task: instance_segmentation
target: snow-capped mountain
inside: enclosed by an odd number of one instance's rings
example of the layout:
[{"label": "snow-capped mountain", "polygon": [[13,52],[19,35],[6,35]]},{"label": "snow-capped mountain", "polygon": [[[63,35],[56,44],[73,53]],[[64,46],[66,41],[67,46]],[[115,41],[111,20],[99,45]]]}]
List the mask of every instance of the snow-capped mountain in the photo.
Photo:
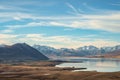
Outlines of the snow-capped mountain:
[{"label": "snow-capped mountain", "polygon": [[104,50],[105,53],[110,52],[117,50],[119,50],[120,49],[120,45],[116,45],[118,46],[110,47],[103,47],[100,49]]},{"label": "snow-capped mountain", "polygon": [[91,46],[85,46],[77,48],[77,50],[81,50],[79,51],[83,50],[87,50],[89,51],[96,50],[100,49],[94,46],[90,45]]},{"label": "snow-capped mountain", "polygon": [[44,55],[49,56],[59,56],[60,55],[60,51],[59,50],[52,47],[47,46],[35,45],[33,47],[44,54]]},{"label": "snow-capped mountain", "polygon": [[56,49],[52,47],[47,46],[35,45],[33,47],[44,54],[45,55],[49,57],[50,56],[85,56],[94,55],[105,54],[109,52],[115,51],[120,49],[120,45],[119,45],[112,47],[104,47],[98,48],[94,46],[90,45],[91,46],[86,46],[80,47],[76,49],[72,49],[64,48]]}]

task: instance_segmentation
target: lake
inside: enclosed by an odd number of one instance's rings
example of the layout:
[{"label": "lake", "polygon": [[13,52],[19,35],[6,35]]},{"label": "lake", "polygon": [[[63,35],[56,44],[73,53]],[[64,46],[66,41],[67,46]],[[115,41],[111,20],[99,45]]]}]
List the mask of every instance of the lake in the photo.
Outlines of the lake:
[{"label": "lake", "polygon": [[73,61],[77,61],[75,62],[69,62],[71,63],[67,62],[69,63],[66,62],[55,66],[58,67],[69,67],[82,68],[86,68],[88,69],[80,70],[76,70],[79,71],[90,71],[105,72],[115,72],[120,71],[120,59],[106,58],[82,58],[76,57],[78,58],[73,57],[69,58],[68,57],[66,58],[59,58],[62,60]]}]

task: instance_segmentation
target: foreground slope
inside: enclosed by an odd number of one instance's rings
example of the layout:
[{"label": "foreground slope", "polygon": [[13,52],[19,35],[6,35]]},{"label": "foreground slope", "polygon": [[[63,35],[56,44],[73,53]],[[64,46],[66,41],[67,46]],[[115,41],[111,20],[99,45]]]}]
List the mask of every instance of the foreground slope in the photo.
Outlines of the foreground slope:
[{"label": "foreground slope", "polygon": [[3,61],[18,61],[33,60],[47,60],[48,58],[38,51],[32,47],[28,45],[25,43],[19,43],[15,44],[11,46],[3,45],[5,46],[0,47],[0,60]]}]

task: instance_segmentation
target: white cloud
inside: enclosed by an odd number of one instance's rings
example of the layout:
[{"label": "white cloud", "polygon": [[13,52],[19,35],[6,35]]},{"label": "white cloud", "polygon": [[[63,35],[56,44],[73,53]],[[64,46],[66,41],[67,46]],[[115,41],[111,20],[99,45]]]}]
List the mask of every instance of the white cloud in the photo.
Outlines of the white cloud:
[{"label": "white cloud", "polygon": [[0,34],[0,44],[8,44],[8,45],[13,43],[14,41],[13,40],[17,38],[18,35],[5,34]]},{"label": "white cloud", "polygon": [[6,30],[1,30],[0,33],[12,33],[14,31],[10,29],[4,29]]},{"label": "white cloud", "polygon": [[24,25],[9,25],[7,26],[9,30],[10,29],[22,28],[27,27],[35,27],[36,25],[36,27],[40,26],[38,27],[45,26],[54,26],[65,27],[72,28],[83,29],[87,29],[100,30],[112,32],[116,32],[120,33],[119,28],[120,30],[120,26],[119,24],[120,20],[119,16],[120,18],[120,11],[119,11],[112,13],[101,14],[97,15],[99,14],[93,15],[89,15],[73,16],[34,16],[29,14],[17,13],[10,13],[12,14],[5,13],[7,14],[0,13],[0,17],[4,18],[3,17],[10,19],[13,18],[11,19],[17,20],[32,19],[33,21]]},{"label": "white cloud", "polygon": [[100,12],[102,10],[94,8],[93,7],[88,5],[88,3],[83,3],[84,6],[90,10]]},{"label": "white cloud", "polygon": [[19,17],[13,17],[13,19],[17,20],[21,20],[21,18]]},{"label": "white cloud", "polygon": [[78,10],[72,5],[70,3],[66,3],[69,8],[73,10],[73,13],[79,15],[80,14]]},{"label": "white cloud", "polygon": [[0,39],[5,39],[9,38],[7,39],[12,38],[16,38],[17,36],[17,35],[5,34],[0,34]]},{"label": "white cloud", "polygon": [[32,45],[35,44],[45,45],[54,47],[59,48],[65,47],[68,48],[77,48],[83,46],[93,45],[99,47],[108,46],[112,46],[119,45],[120,43],[118,42],[106,40],[101,39],[97,39],[94,41],[87,40],[87,38],[80,38],[76,37],[79,38],[77,40],[71,37],[65,36],[49,36],[51,37],[43,36],[38,37],[40,38],[33,36],[35,37],[29,38],[25,37],[27,38],[22,38],[22,42],[26,42]]},{"label": "white cloud", "polygon": [[16,1],[17,0],[12,0],[7,2],[5,1],[1,1],[0,4],[3,5],[11,5],[15,7],[21,6],[21,7],[25,5],[30,6],[34,5],[35,6],[52,6],[56,4],[58,2],[56,1],[52,2],[54,1],[46,1],[38,0],[40,1],[36,0],[28,0],[30,1],[26,0],[24,0],[20,1],[22,0]]},{"label": "white cloud", "polygon": [[[47,16],[41,16],[39,12],[39,15],[38,13],[34,14],[29,12],[34,9],[29,10],[31,9],[28,10],[22,7],[24,5],[28,5],[37,4],[34,6],[52,6],[56,4],[56,3],[53,2],[43,3],[42,2],[38,3],[35,1],[30,1],[28,4],[28,1],[24,1],[24,3],[19,3],[18,1],[14,2],[17,4],[13,4],[13,2],[5,2],[5,4],[3,0],[3,3],[0,2],[0,10],[7,10],[3,12],[0,12],[0,23],[5,22],[16,20],[17,21],[23,21],[23,22],[27,19],[31,21],[32,22],[27,23],[22,25],[21,22],[19,24],[15,23],[17,25],[10,25],[0,26],[1,27],[5,27],[5,29],[4,30],[0,30],[0,43],[5,43],[7,44],[19,42],[26,42],[30,44],[34,44],[35,43],[39,44],[43,44],[56,47],[72,47],[74,48],[86,45],[105,46],[105,45],[107,46],[119,44],[119,42],[118,42],[107,40],[95,39],[97,40],[92,41],[90,41],[94,39],[84,37],[83,39],[83,37],[59,36],[48,36],[41,34],[26,34],[22,35],[6,34],[1,34],[4,33],[11,33],[15,31],[15,29],[23,28],[28,27],[26,28],[32,27],[51,26],[58,27],[56,26],[63,27],[64,27],[70,30],[71,29],[85,29],[100,30],[104,31],[115,32],[120,33],[120,24],[119,26],[120,20],[120,11],[110,10],[104,10],[96,9],[90,6],[86,3],[83,3],[84,7],[90,10],[96,12],[94,13],[99,12],[96,14],[92,14],[90,15],[84,14],[83,15],[84,11],[77,7],[77,8],[71,4],[70,3],[66,3],[71,12],[69,12],[75,15],[71,15]],[[119,6],[119,3],[115,3],[117,4],[111,4],[114,5]]]},{"label": "white cloud", "polygon": [[[89,15],[83,14],[75,16],[44,16],[36,15],[38,16],[31,14],[27,13],[15,12],[1,12],[0,14],[0,18],[1,22],[5,22],[15,20],[19,21],[21,20],[28,19],[32,20],[32,22],[22,25],[6,25],[7,29],[0,31],[3,33],[9,33],[14,31],[14,29],[28,27],[36,27],[40,26],[38,27],[45,26],[54,26],[73,28],[82,29],[86,29],[101,30],[105,31],[114,32],[120,33],[119,28],[120,30],[120,24],[119,26],[120,18],[120,11],[114,11],[108,10],[102,14],[95,14]],[[68,3],[67,2],[67,6],[72,9],[74,13],[79,14],[80,14],[79,10],[77,9],[72,5]],[[0,7],[2,9],[6,9],[8,8],[9,10],[9,7],[1,6]],[[89,6],[85,3],[84,4],[85,6]]]},{"label": "white cloud", "polygon": [[2,4],[0,2],[0,10],[4,10],[8,12],[8,13],[12,11],[14,12],[15,10],[15,12],[18,11],[32,11],[21,7],[17,5],[17,6],[10,5]]},{"label": "white cloud", "polygon": [[119,45],[120,43],[120,42],[112,41],[113,40],[99,39],[94,39],[93,41],[93,38],[87,37],[83,37],[73,36],[75,37],[71,36],[48,36],[41,34],[22,34],[18,35],[8,34],[0,34],[1,38],[0,36],[0,44],[10,44],[23,42],[27,43],[31,45],[36,44],[51,46],[58,48],[64,47],[69,48],[76,48],[87,45],[93,45],[99,47],[108,46],[112,46]]},{"label": "white cloud", "polygon": [[31,38],[35,37],[39,38],[43,36],[45,34],[27,34],[26,37]]}]

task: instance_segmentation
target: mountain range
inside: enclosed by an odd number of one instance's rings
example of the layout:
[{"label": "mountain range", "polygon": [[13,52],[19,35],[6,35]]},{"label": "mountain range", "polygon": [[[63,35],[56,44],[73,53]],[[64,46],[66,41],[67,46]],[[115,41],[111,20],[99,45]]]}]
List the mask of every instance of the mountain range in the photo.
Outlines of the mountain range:
[{"label": "mountain range", "polygon": [[16,43],[18,44],[14,44],[10,46],[8,45],[3,45],[5,44],[0,45],[0,62],[5,61],[5,62],[22,61],[29,61],[44,60],[48,60],[50,58],[60,56],[70,56],[85,57],[99,57],[99,55],[103,57],[107,57],[109,58],[111,57],[120,58],[120,45],[115,46],[111,47],[104,47],[98,48],[94,46],[90,45],[91,46],[85,46],[74,49],[64,48],[57,49],[49,46],[45,46],[37,45],[29,46],[28,44],[24,43]]},{"label": "mountain range", "polygon": [[33,46],[34,48],[41,52],[45,55],[49,57],[56,56],[81,56],[81,57],[85,56],[89,56],[102,55],[107,54],[120,50],[120,45],[115,46],[111,47],[104,47],[98,48],[94,46],[90,45],[91,46],[85,46],[74,49],[64,48],[57,49],[49,46],[34,45]]},{"label": "mountain range", "polygon": [[1,45],[0,48],[0,61],[8,61],[6,62],[10,61],[8,62],[13,61],[27,61],[42,60],[48,60],[48,57],[44,56],[43,54],[32,47],[25,43],[18,43],[10,46],[6,45]]}]

